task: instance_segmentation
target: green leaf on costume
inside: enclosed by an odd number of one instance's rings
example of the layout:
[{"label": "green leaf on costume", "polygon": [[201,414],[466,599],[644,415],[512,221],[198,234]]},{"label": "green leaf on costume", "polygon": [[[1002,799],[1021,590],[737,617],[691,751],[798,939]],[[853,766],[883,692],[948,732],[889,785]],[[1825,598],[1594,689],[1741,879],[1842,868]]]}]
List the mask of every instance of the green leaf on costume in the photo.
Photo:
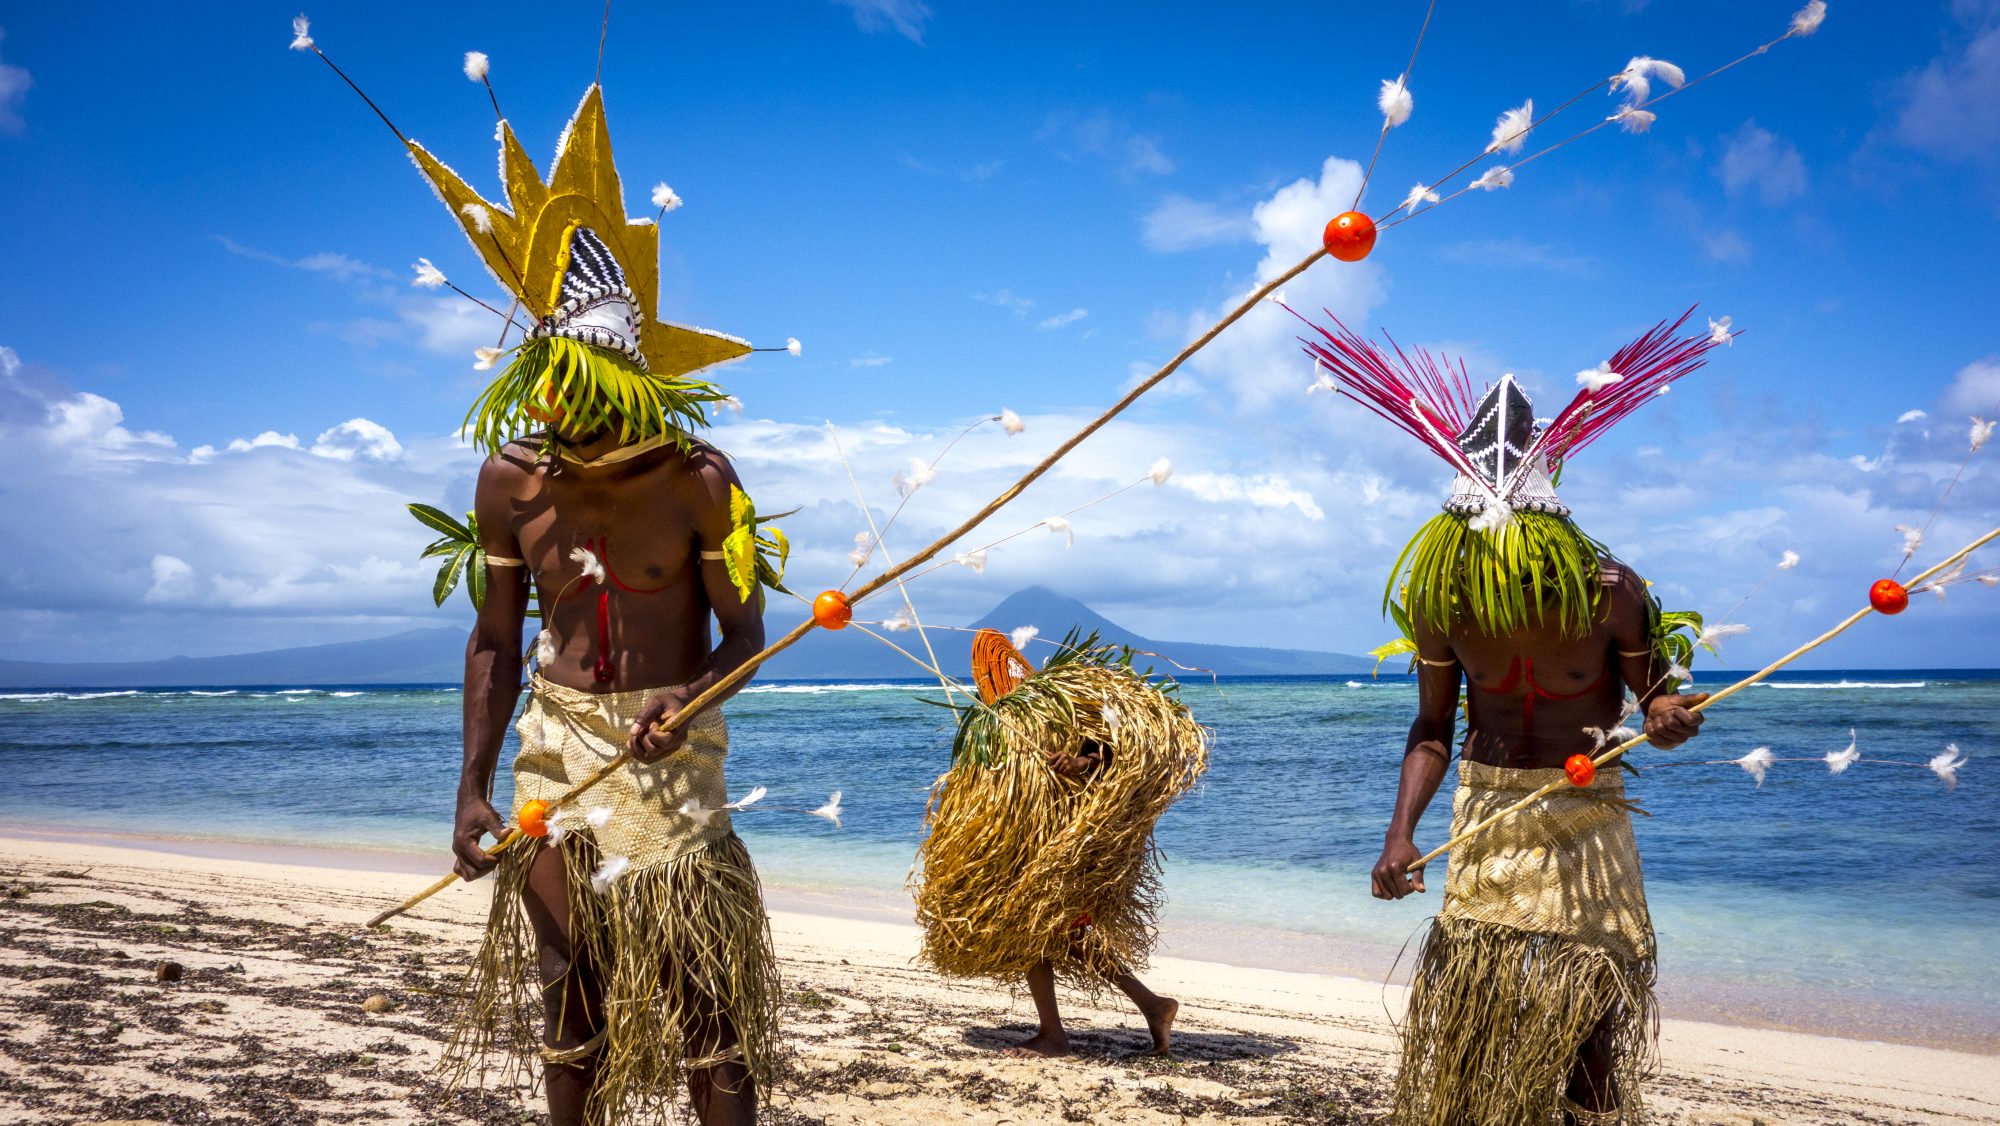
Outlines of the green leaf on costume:
[{"label": "green leaf on costume", "polygon": [[433,588],[434,604],[441,606],[456,586],[468,557],[463,552],[451,555],[439,569]]},{"label": "green leaf on costume", "polygon": [[431,529],[442,534],[446,540],[461,542],[476,542],[474,531],[435,507],[419,503],[410,503],[405,506],[412,516]]},{"label": "green leaf on costume", "polygon": [[1368,656],[1375,658],[1376,663],[1371,675],[1378,676],[1381,664],[1391,657],[1408,654],[1413,668],[1418,651],[1416,644],[1408,638],[1398,638],[1368,651]]}]

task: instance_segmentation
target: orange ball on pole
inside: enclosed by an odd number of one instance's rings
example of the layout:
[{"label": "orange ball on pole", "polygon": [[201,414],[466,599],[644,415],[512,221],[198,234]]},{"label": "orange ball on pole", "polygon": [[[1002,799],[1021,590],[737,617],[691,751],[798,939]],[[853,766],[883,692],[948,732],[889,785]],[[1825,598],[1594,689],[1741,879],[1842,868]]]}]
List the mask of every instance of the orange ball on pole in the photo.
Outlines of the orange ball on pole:
[{"label": "orange ball on pole", "polygon": [[851,621],[852,613],[846,594],[837,590],[822,591],[813,602],[813,619],[821,629],[838,630],[843,628]]},{"label": "orange ball on pole", "polygon": [[1571,756],[1565,761],[1564,770],[1569,781],[1579,788],[1588,786],[1594,781],[1596,765],[1591,756],[1579,753]]},{"label": "orange ball on pole", "polygon": [[540,799],[531,799],[521,805],[516,814],[517,824],[521,832],[528,836],[540,838],[546,836],[550,830],[547,821],[549,803]]},{"label": "orange ball on pole", "polygon": [[1357,211],[1349,211],[1336,216],[1327,224],[1323,236],[1323,244],[1328,254],[1342,261],[1353,262],[1362,260],[1371,252],[1377,237],[1377,227],[1370,217]]},{"label": "orange ball on pole", "polygon": [[1909,602],[1908,591],[1899,583],[1892,579],[1881,579],[1870,588],[1870,604],[1877,612],[1887,615],[1894,615],[1900,613],[1907,608]]}]

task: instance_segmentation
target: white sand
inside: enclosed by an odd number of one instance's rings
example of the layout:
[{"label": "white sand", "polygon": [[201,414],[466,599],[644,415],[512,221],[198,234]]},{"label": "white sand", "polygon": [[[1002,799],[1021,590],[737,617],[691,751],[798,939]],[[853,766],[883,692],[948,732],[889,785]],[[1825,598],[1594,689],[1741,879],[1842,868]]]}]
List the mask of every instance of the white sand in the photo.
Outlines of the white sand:
[{"label": "white sand", "polygon": [[[211,1121],[287,1122],[364,1113],[367,1121],[528,1121],[537,1103],[524,1090],[432,1107],[420,1075],[437,1053],[438,1015],[456,969],[469,956],[487,897],[484,888],[451,888],[387,932],[354,937],[366,916],[429,882],[404,859],[282,849],[222,859],[124,842],[66,840],[9,835],[0,872],[0,1018],[0,1122],[180,1121],[191,1105],[210,1107]],[[798,1059],[767,1120],[843,1124],[1106,1122],[1169,1123],[1374,1121],[1382,1108],[1394,1046],[1387,1013],[1402,997],[1355,979],[1162,958],[1143,976],[1157,990],[1181,1000],[1178,1063],[1123,1059],[1146,1040],[1129,1008],[1065,999],[1078,1058],[1026,1061],[999,1058],[995,1048],[1026,1033],[1033,1011],[1024,999],[974,983],[947,982],[913,968],[918,932],[902,922],[782,909],[804,898],[778,891],[772,921],[793,1006],[787,1024]],[[1673,1123],[2000,1123],[2000,1068],[1991,1056],[1672,1020],[1663,1025],[1664,1072],[1648,1094],[1658,1121]],[[181,983],[156,984],[153,965],[167,958],[187,967]],[[358,1005],[371,992],[390,997],[396,1011],[368,1016]]]}]

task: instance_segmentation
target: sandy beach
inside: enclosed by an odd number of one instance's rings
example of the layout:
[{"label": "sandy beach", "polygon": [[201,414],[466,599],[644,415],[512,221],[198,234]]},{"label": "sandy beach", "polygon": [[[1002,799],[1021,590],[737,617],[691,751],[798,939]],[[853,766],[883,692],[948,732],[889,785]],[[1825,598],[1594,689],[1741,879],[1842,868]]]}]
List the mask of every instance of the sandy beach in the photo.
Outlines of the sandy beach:
[{"label": "sandy beach", "polygon": [[[428,1081],[447,995],[471,949],[486,897],[482,889],[456,888],[384,930],[359,930],[368,914],[425,883],[420,857],[57,837],[9,833],[0,873],[0,1017],[0,1120],[24,1123],[529,1123],[542,1121],[538,1099],[526,1089],[444,1094]],[[1030,1031],[1027,999],[974,983],[944,982],[912,967],[917,931],[876,906],[847,911],[837,899],[773,889],[773,925],[786,973],[791,1058],[767,1121],[782,1123],[1361,1123],[1381,1120],[1394,1042],[1386,1011],[1402,1001],[1372,981],[1160,958],[1146,980],[1182,1001],[1174,1060],[1133,1058],[1145,1034],[1130,1011],[1068,999],[1076,1058],[1033,1062],[999,1058],[995,1049]],[[1689,1124],[1976,1123],[2000,1121],[2000,1069],[1989,1055],[1672,1020],[1663,1029],[1664,1072],[1651,1090],[1658,1121]]]}]

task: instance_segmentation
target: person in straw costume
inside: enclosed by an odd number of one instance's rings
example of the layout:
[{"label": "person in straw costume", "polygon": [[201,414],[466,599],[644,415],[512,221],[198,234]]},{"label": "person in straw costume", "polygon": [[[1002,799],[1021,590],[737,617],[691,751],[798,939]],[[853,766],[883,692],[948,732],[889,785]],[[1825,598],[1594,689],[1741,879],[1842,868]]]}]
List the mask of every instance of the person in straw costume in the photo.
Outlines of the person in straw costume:
[{"label": "person in straw costume", "polygon": [[[786,548],[782,533],[763,526],[727,458],[695,436],[725,392],[694,374],[754,350],[734,337],[657,322],[658,223],[628,219],[599,87],[589,86],[544,181],[504,118],[497,129],[505,204],[487,200],[421,145],[395,134],[514,304],[500,320],[523,331],[513,348],[480,349],[478,368],[508,361],[468,413],[465,430],[484,452],[463,551],[477,613],[465,659],[463,761],[452,841],[456,874],[469,881],[499,869],[484,940],[465,980],[440,1068],[448,1087],[480,1082],[496,1067],[510,1086],[529,1060],[539,1060],[552,1124],[678,1119],[683,1092],[708,1126],[753,1122],[770,1085],[777,1049],[779,982],[757,875],[730,822],[723,767],[730,748],[723,714],[711,707],[670,733],[658,727],[764,647],[762,586],[779,587]],[[500,748],[522,691],[524,618],[541,615],[514,773],[517,827],[529,838],[494,861],[481,838],[507,829],[490,800]],[[569,807],[558,799],[624,750],[634,758]],[[293,47],[326,58],[299,17]],[[487,57],[468,54],[465,74],[485,84]],[[416,284],[451,284],[425,259]],[[661,184],[652,195],[662,214],[680,201]]]},{"label": "person in straw costume", "polygon": [[1440,912],[1423,940],[1414,971],[1392,1117],[1405,1126],[1591,1124],[1641,1121],[1641,1082],[1656,1058],[1655,947],[1621,773],[1593,770],[1589,753],[1634,734],[1621,726],[1634,713],[1654,746],[1675,747],[1698,733],[1700,696],[1675,694],[1701,622],[1693,614],[1662,614],[1639,575],[1576,526],[1554,489],[1567,458],[1617,421],[1702,364],[1705,351],[1729,339],[1726,326],[1677,337],[1688,315],[1654,329],[1578,380],[1583,389],[1554,420],[1540,420],[1511,374],[1474,399],[1466,373],[1423,352],[1383,351],[1335,323],[1306,348],[1349,396],[1418,438],[1458,470],[1452,497],[1406,546],[1389,580],[1384,602],[1406,635],[1377,653],[1410,653],[1418,685],[1418,712],[1403,752],[1396,803],[1371,881],[1374,897],[1395,900],[1427,889],[1413,832],[1446,773],[1464,685],[1467,724],[1453,805],[1453,826],[1462,827],[1567,773],[1568,784],[1551,799],[1452,853]]},{"label": "person in straw costume", "polygon": [[986,977],[1028,986],[1040,1019],[1037,1034],[1007,1051],[1012,1056],[1061,1056],[1071,1052],[1054,993],[1057,981],[1092,992],[1113,984],[1132,1000],[1146,1021],[1155,1053],[1168,1053],[1178,1002],[1151,992],[1133,973],[1147,963],[1161,900],[1158,857],[1151,835],[1158,819],[1206,770],[1210,738],[1175,695],[1175,685],[1133,669],[1131,653],[1070,635],[1038,671],[1000,633],[983,629],[974,639],[973,666],[981,700],[962,711],[950,768],[933,787],[912,884],[923,939],[920,959],[945,975]]}]

